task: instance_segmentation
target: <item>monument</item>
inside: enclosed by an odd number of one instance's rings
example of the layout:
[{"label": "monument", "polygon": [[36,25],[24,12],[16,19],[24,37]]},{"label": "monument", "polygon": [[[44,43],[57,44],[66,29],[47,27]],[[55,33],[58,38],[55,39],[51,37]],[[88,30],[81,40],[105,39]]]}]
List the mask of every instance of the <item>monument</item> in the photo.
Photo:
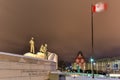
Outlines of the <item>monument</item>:
[{"label": "monument", "polygon": [[30,52],[25,53],[24,56],[32,57],[33,58],[44,59],[48,60],[53,61],[56,63],[56,69],[58,69],[58,55],[54,53],[48,51],[47,47],[49,46],[46,44],[46,43],[41,45],[40,48],[39,53],[38,51],[35,55],[35,42],[33,36],[29,42],[30,44]]},{"label": "monument", "polygon": [[50,77],[49,76],[52,71],[56,71],[58,62],[58,57],[55,53],[51,53],[47,51],[47,44],[46,44],[43,46],[41,46],[40,51],[44,51],[42,52],[44,53],[48,52],[48,59],[44,58],[45,59],[38,57],[38,54],[35,54],[34,38],[32,37],[29,43],[30,43],[30,52],[23,54],[25,55],[20,55],[4,52],[0,52],[0,73],[1,71],[0,76],[0,80],[49,80]]},{"label": "monument", "polygon": [[0,80],[49,80],[49,73],[52,71],[56,71],[56,63],[53,61],[40,59],[26,56],[14,54],[4,52],[0,52],[0,73],[1,71],[0,76]]}]

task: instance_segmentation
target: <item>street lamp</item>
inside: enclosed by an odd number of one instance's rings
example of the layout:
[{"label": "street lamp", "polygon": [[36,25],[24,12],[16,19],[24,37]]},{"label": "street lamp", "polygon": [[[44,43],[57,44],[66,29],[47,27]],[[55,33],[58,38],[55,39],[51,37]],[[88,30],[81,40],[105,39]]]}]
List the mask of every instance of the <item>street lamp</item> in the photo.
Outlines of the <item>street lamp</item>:
[{"label": "street lamp", "polygon": [[94,60],[91,56],[90,61],[90,62],[94,62]]},{"label": "street lamp", "polygon": [[91,57],[90,59],[91,65],[92,77],[93,79],[94,77],[94,59]]}]

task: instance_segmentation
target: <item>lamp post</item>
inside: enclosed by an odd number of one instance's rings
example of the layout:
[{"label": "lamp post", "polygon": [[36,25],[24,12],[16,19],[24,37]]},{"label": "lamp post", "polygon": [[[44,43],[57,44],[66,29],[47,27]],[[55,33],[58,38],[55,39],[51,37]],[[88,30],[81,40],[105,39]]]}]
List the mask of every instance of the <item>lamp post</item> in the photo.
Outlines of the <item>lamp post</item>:
[{"label": "lamp post", "polygon": [[91,57],[90,59],[91,65],[92,77],[93,79],[94,77],[94,59]]}]

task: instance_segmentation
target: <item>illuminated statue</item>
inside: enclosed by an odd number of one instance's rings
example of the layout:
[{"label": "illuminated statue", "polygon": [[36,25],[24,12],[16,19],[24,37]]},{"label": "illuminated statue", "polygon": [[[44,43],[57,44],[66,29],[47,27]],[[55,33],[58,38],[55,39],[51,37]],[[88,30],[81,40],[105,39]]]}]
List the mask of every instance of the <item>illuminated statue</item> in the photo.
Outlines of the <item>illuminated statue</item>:
[{"label": "illuminated statue", "polygon": [[44,51],[44,46],[42,44],[39,51],[43,53]]},{"label": "illuminated statue", "polygon": [[34,58],[41,59],[45,59],[56,62],[56,69],[58,69],[58,55],[54,53],[49,52],[48,53],[47,44],[41,45],[39,52],[36,53],[37,54],[32,54],[35,53],[34,47],[34,38],[32,37],[30,41],[30,52],[24,54],[24,56],[33,57]]},{"label": "illuminated statue", "polygon": [[48,54],[47,49],[47,44],[43,45],[41,45],[40,50],[38,51],[41,51],[37,53],[37,58],[47,59],[47,52]]},{"label": "illuminated statue", "polygon": [[40,50],[40,52],[45,53],[47,52],[47,44],[43,45],[41,45]]},{"label": "illuminated statue", "polygon": [[76,65],[77,63],[77,67],[81,69],[81,70],[85,70],[85,60],[81,51],[77,54],[77,56],[75,60]]},{"label": "illuminated statue", "polygon": [[34,43],[34,39],[33,36],[29,42],[30,44],[30,51],[31,53],[35,53]]},{"label": "illuminated statue", "polygon": [[45,44],[44,49],[44,53],[47,53],[47,44]]}]

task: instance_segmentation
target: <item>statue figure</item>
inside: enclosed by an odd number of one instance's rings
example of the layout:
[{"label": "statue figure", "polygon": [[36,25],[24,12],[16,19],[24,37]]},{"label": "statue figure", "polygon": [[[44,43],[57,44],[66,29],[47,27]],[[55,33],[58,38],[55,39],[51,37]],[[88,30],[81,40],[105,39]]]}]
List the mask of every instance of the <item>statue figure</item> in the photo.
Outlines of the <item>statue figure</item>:
[{"label": "statue figure", "polygon": [[43,54],[45,56],[43,57],[47,59],[48,58],[47,45],[46,43],[45,45],[41,45],[40,50],[39,50],[41,54],[37,53],[39,54],[39,56]]},{"label": "statue figure", "polygon": [[45,44],[44,49],[45,54],[47,51],[47,44]]},{"label": "statue figure", "polygon": [[30,51],[31,53],[35,53],[34,41],[34,40],[33,36],[29,42],[30,44]]},{"label": "statue figure", "polygon": [[43,45],[41,45],[40,50],[40,52],[45,53],[47,52],[47,44]]},{"label": "statue figure", "polygon": [[44,53],[44,46],[42,44],[39,51],[43,53]]}]

